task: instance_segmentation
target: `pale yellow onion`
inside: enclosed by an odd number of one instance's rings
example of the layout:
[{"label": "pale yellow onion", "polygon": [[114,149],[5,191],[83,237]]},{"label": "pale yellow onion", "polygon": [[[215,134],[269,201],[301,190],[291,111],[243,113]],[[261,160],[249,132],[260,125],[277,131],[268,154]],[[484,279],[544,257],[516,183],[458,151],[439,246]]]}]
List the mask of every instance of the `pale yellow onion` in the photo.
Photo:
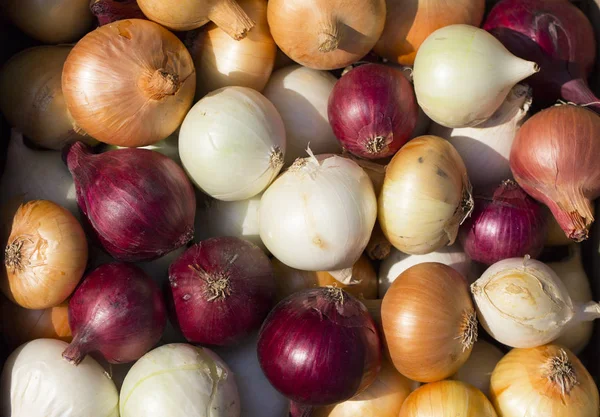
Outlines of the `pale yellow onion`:
[{"label": "pale yellow onion", "polygon": [[478,389],[489,397],[490,382],[492,373],[496,365],[503,358],[504,353],[495,346],[485,341],[481,340],[476,342],[469,358],[456,374],[453,375],[452,379],[461,381],[471,385]]},{"label": "pale yellow onion", "polygon": [[269,29],[267,21],[267,0],[238,0],[239,5],[256,24],[244,39],[237,41],[213,23],[209,24],[204,30],[196,32],[189,49],[195,64],[197,80],[196,85],[196,98],[199,99],[210,92],[226,86],[242,86],[252,88],[258,91],[262,91],[270,77],[275,62],[276,46]]},{"label": "pale yellow onion", "polygon": [[600,408],[598,389],[592,377],[576,356],[569,350],[558,345],[547,345],[541,347],[526,349],[513,349],[500,361],[494,370],[491,380],[491,399],[500,417],[598,417]]},{"label": "pale yellow onion", "polygon": [[379,222],[387,238],[398,250],[410,254],[427,254],[447,245],[453,244],[456,238],[459,226],[470,213],[473,206],[471,187],[464,164],[460,156],[449,142],[436,136],[422,136],[408,142],[393,158],[387,168],[382,190],[379,196]]},{"label": "pale yellow onion", "polygon": [[282,118],[286,129],[287,146],[284,166],[289,166],[298,158],[307,157],[306,149],[309,145],[314,154],[333,153],[340,153],[342,148],[335,136],[329,123],[327,111],[329,97],[337,80],[333,75],[325,71],[320,71],[296,65],[291,65],[274,72],[262,93],[275,105]]},{"label": "pale yellow onion", "polygon": [[416,97],[419,104],[430,118],[438,124],[448,127],[460,127],[475,126],[490,118],[501,105],[515,84],[539,71],[539,66],[535,63],[521,59],[511,54],[494,36],[482,29],[468,25],[458,24],[444,27],[435,31],[424,41],[416,55],[413,74]]}]

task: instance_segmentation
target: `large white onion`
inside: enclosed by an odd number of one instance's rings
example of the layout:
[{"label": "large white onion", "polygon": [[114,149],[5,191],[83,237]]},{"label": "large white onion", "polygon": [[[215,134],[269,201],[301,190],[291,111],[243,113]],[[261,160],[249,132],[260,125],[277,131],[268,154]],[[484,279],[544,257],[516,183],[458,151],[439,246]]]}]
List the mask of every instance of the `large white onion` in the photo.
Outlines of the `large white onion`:
[{"label": "large white onion", "polygon": [[7,417],[119,417],[118,403],[119,396],[115,386],[98,363],[88,355],[78,366],[74,366],[62,358],[62,353],[68,345],[66,342],[52,339],[37,339],[23,345],[12,353],[4,366],[1,384],[1,415]]},{"label": "large white onion", "polygon": [[182,124],[179,136],[179,152],[184,168],[195,184],[207,194],[217,199],[228,201],[248,199],[258,194],[266,188],[277,175],[282,167],[286,146],[286,137],[284,124],[277,110],[270,101],[257,91],[246,87],[224,87],[209,94],[193,106]]}]

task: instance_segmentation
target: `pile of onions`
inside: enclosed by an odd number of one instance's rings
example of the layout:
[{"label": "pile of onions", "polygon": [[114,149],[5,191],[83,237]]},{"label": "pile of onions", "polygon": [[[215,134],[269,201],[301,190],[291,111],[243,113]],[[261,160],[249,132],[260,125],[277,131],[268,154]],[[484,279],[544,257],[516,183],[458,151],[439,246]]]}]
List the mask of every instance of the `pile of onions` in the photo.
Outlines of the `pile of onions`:
[{"label": "pile of onions", "polygon": [[473,205],[469,180],[465,166],[460,156],[449,142],[436,136],[423,136],[410,141],[396,154],[387,167],[382,190],[379,196],[379,222],[385,235],[392,245],[401,251],[410,254],[427,254],[448,245],[453,244],[458,233],[459,226],[471,212]]},{"label": "pile of onions", "polygon": [[387,3],[383,0],[357,0],[350,3],[344,0],[333,0],[325,2],[317,0],[271,0],[268,4],[268,22],[275,41],[281,50],[292,59],[302,65],[310,68],[331,70],[346,67],[369,53],[381,35],[384,27]]},{"label": "pile of onions", "polygon": [[452,268],[444,264],[427,262],[416,265],[408,269],[397,278],[384,296],[381,308],[381,312],[384,337],[392,361],[397,369],[404,375],[413,380],[421,382],[434,382],[447,378],[456,373],[467,360],[477,339],[477,320],[466,279]]},{"label": "pile of onions", "polygon": [[505,180],[500,185],[474,196],[475,206],[470,218],[465,223],[460,231],[461,243],[467,255],[473,260],[487,265],[491,265],[501,260],[509,258],[522,257],[526,255],[536,258],[542,251],[545,239],[547,227],[547,210],[526,194],[518,184],[511,180]]},{"label": "pile of onions", "polygon": [[227,201],[244,200],[259,194],[272,182],[282,168],[286,147],[286,132],[280,115],[271,102],[258,92],[247,87],[225,87],[207,95],[195,105],[186,116],[180,131],[179,140],[179,152],[184,167],[190,177],[201,190],[216,199]]},{"label": "pile of onions", "polygon": [[139,7],[136,0],[90,0],[90,9],[98,21],[100,27],[116,21],[135,18],[144,20],[145,16]]},{"label": "pile of onions", "polygon": [[411,137],[416,125],[418,113],[413,88],[401,71],[381,64],[364,64],[346,73],[336,84],[329,98],[328,107],[328,118],[334,133],[344,148],[355,155],[366,159],[379,159],[393,156]]},{"label": "pile of onions", "polygon": [[365,306],[353,296],[338,288],[329,287],[305,290],[288,297],[277,305],[268,316],[259,334],[258,355],[261,367],[272,385],[287,397],[300,404],[300,408],[329,405],[348,400],[366,389],[375,379],[381,365],[381,345],[375,325]]},{"label": "pile of onions", "polygon": [[69,303],[69,322],[73,335],[73,340],[63,353],[63,357],[71,363],[78,365],[88,353],[97,352],[110,363],[125,363],[137,360],[156,344],[162,335],[166,322],[166,310],[161,291],[148,275],[134,265],[122,263],[104,264],[89,273],[73,295]]},{"label": "pile of onions", "polygon": [[70,147],[65,153],[68,167],[73,177],[77,192],[77,200],[81,210],[103,247],[116,259],[131,262],[156,259],[184,245],[192,239],[195,211],[195,196],[193,188],[181,167],[171,159],[157,152],[143,149],[121,149],[93,155],[88,147],[79,142]]},{"label": "pile of onions", "polygon": [[14,56],[5,64],[0,73],[0,109],[11,125],[18,129],[29,139],[40,147],[59,150],[66,144],[78,140],[84,140],[93,143],[93,139],[81,135],[66,107],[61,87],[61,79],[64,63],[72,48],[68,46],[43,46],[27,49]]},{"label": "pile of onions", "polygon": [[507,259],[496,263],[489,268],[485,272],[471,287],[480,321],[487,332],[498,341],[511,347],[526,348],[541,346],[554,340],[570,326],[574,326],[583,321],[591,321],[600,317],[600,304],[593,302],[579,303],[572,300],[565,285],[551,268],[541,262],[524,257]]},{"label": "pile of onions", "polygon": [[594,219],[592,212],[592,201],[600,195],[600,166],[595,155],[600,154],[600,116],[582,107],[570,105],[560,105],[543,110],[532,117],[523,125],[514,141],[510,157],[510,165],[515,178],[521,187],[531,196],[547,205],[567,236],[577,242],[587,239],[589,229]]},{"label": "pile of onions", "polygon": [[463,0],[448,2],[444,0],[410,0],[406,1],[394,0],[385,2],[387,6],[386,21],[384,30],[374,49],[377,54],[391,61],[405,65],[413,65],[416,54],[420,46],[431,33],[440,28],[455,24],[467,24],[479,27],[484,14],[485,0]]},{"label": "pile of onions", "polygon": [[254,331],[258,330],[274,303],[275,293],[275,275],[269,259],[256,245],[236,237],[221,237],[205,240],[191,247],[170,266],[169,271],[170,291],[174,308],[174,317],[185,338],[191,343],[207,345],[234,345]]},{"label": "pile of onions", "polygon": [[495,346],[487,342],[480,340],[475,344],[468,360],[452,378],[473,386],[489,397],[490,389],[490,382],[492,373],[497,364],[503,357],[504,353]]},{"label": "pile of onions", "polygon": [[442,126],[453,128],[475,126],[489,119],[500,107],[516,83],[539,71],[537,64],[514,56],[496,39],[486,31],[470,25],[451,25],[435,31],[422,44],[415,58],[413,77],[417,100],[420,106],[431,119]]},{"label": "pile of onions", "polygon": [[529,417],[596,417],[600,406],[598,389],[592,377],[577,357],[567,349],[556,345],[548,345],[531,349],[513,349],[498,363],[492,375],[491,384],[491,399],[500,416],[505,417],[522,417],[525,409]]},{"label": "pile of onions", "polygon": [[92,358],[88,356],[77,368],[62,359],[61,353],[67,345],[64,341],[49,339],[38,339],[25,344],[11,354],[4,366],[1,383],[0,414],[13,417],[77,417],[86,416],[119,417],[118,409],[119,395],[114,384],[106,374],[103,368]]},{"label": "pile of onions", "polygon": [[334,155],[313,155],[307,158],[299,159],[266,190],[261,200],[259,225],[261,239],[272,254],[283,263],[293,268],[310,271],[330,271],[349,270],[359,258],[367,245],[376,220],[377,210],[375,193],[371,181],[365,172],[352,160]]},{"label": "pile of onions", "polygon": [[2,3],[3,12],[12,22],[16,26],[28,35],[44,43],[53,44],[66,43],[76,41],[92,27],[93,17],[89,9],[89,0],[8,0]]},{"label": "pile of onions", "polygon": [[169,344],[157,348],[143,356],[131,369],[125,378],[120,394],[120,417],[208,416],[213,417],[240,417],[240,399],[234,375],[222,359],[211,350],[186,344]]},{"label": "pile of onions", "polygon": [[188,48],[192,56],[196,70],[196,98],[201,98],[209,92],[228,86],[242,86],[252,88],[258,91],[262,91],[270,77],[275,62],[276,46],[269,29],[267,21],[267,0],[237,0],[240,6],[256,24],[243,40],[235,40],[215,24],[209,24],[205,29],[197,31],[189,42]]},{"label": "pile of onions", "polygon": [[448,128],[434,123],[429,129],[429,133],[447,139],[456,149],[464,161],[471,183],[476,190],[499,184],[501,181],[512,178],[512,174],[509,163],[509,158],[512,145],[518,130],[526,120],[532,100],[530,87],[523,84],[517,84],[512,89],[499,109],[486,121],[474,127],[456,128]]},{"label": "pile of onions", "polygon": [[14,216],[8,240],[4,252],[2,277],[0,288],[9,299],[26,308],[35,309],[44,309],[56,306],[65,301],[77,286],[84,272],[88,257],[88,246],[83,229],[74,216],[67,210],[50,201],[42,200],[34,200],[20,206]]},{"label": "pile of onions", "polygon": [[100,27],[87,35],[75,45],[65,62],[62,77],[62,88],[67,107],[79,127],[96,139],[109,144],[134,147],[151,144],[170,136],[182,122],[193,101],[196,80],[192,58],[181,41],[173,34],[156,23],[139,19],[123,20]]},{"label": "pile of onions", "polygon": [[341,153],[341,147],[334,134],[329,123],[327,113],[328,100],[337,80],[331,73],[308,68],[297,65],[291,65],[278,70],[273,73],[262,93],[275,105],[284,122],[286,133],[286,151],[284,166],[289,166],[298,158],[307,157],[306,150],[308,146],[316,154]]}]

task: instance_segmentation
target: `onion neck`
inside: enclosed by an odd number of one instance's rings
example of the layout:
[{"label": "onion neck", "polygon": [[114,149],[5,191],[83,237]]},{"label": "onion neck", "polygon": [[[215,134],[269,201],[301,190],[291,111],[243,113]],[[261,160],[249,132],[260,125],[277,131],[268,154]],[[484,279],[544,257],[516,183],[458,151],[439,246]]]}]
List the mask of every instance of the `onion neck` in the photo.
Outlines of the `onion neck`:
[{"label": "onion neck", "polygon": [[561,87],[561,96],[567,101],[593,110],[597,113],[600,113],[600,98],[596,97],[589,87],[587,83],[584,79],[579,78],[573,79],[565,83]]},{"label": "onion neck", "polygon": [[516,57],[514,57],[513,65],[508,68],[510,68],[507,81],[509,82],[511,86],[539,72],[541,67],[535,62],[530,61],[526,60]]},{"label": "onion neck", "polygon": [[337,49],[341,40],[341,35],[339,30],[339,26],[338,22],[334,18],[332,20],[325,22],[320,25],[319,31],[317,36],[318,42],[318,50],[323,53],[331,52]]},{"label": "onion neck", "polygon": [[583,304],[578,305],[576,313],[575,321],[580,322],[593,321],[600,318],[600,304],[591,300],[590,302]]},{"label": "onion neck", "polygon": [[150,100],[161,100],[166,97],[175,95],[178,91],[181,85],[178,75],[168,72],[165,68],[160,68],[149,74],[144,74],[140,79],[141,89]]},{"label": "onion neck", "polygon": [[72,364],[76,366],[80,364],[89,352],[87,345],[87,343],[81,343],[81,337],[77,334],[69,345],[62,353],[63,358]]},{"label": "onion neck", "polygon": [[592,212],[592,202],[584,196],[582,192],[578,190],[573,192],[571,196],[567,196],[557,201],[552,199],[546,202],[556,220],[568,238],[572,239],[576,242],[580,242],[587,239],[589,234],[589,229],[594,220]]},{"label": "onion neck", "polygon": [[246,37],[248,32],[255,26],[255,22],[251,19],[235,0],[218,0],[211,9],[208,14],[208,18],[235,40],[240,40]]},{"label": "onion neck", "polygon": [[291,400],[290,404],[290,408],[289,417],[311,417],[313,414],[313,408],[314,407],[305,405],[299,404]]}]

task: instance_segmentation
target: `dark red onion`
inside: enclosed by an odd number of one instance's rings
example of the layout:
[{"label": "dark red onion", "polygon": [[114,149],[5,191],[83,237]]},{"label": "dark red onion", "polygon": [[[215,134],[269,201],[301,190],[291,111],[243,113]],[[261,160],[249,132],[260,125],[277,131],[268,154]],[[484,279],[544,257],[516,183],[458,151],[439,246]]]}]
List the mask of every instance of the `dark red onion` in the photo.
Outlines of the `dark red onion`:
[{"label": "dark red onion", "polygon": [[78,142],[65,151],[67,164],[75,183],[78,205],[98,239],[106,251],[115,258],[122,261],[133,262],[156,259],[184,245],[192,239],[196,206],[195,194],[192,185],[181,167],[171,159],[157,152],[143,149],[119,149],[95,155],[85,144]]},{"label": "dark red onion", "polygon": [[340,288],[321,287],[298,292],[281,301],[270,313],[260,331],[257,349],[261,368],[272,385],[284,395],[305,407],[329,405],[347,400],[364,390],[373,382],[381,366],[381,346],[375,323],[362,303]]},{"label": "dark red onion", "polygon": [[473,212],[470,217],[461,228],[461,240],[465,253],[473,260],[487,265],[491,265],[504,259],[529,255],[534,258],[540,255],[545,241],[547,226],[547,213],[542,206],[530,197],[526,193],[517,183],[511,180],[507,180],[494,190],[475,197],[475,203]]},{"label": "dark red onion", "polygon": [[275,302],[275,276],[270,260],[259,247],[245,240],[235,237],[218,237],[205,240],[191,247],[174,262],[169,269],[169,277],[174,319],[187,340],[193,343],[222,346],[235,344],[252,332],[258,330]]},{"label": "dark red onion", "polygon": [[139,7],[136,0],[92,0],[90,4],[90,10],[98,20],[99,26],[102,26],[119,20],[130,19],[147,19]]},{"label": "dark red onion", "polygon": [[[541,70],[527,81],[533,86],[535,100],[544,107],[555,102],[559,98],[581,105],[600,102],[587,85],[587,78],[591,73],[596,57],[596,44],[592,25],[584,14],[575,6],[566,0],[502,0],[492,9],[485,22],[483,27],[495,36],[515,55],[537,63]],[[600,110],[600,105],[594,104],[589,106]]]},{"label": "dark red onion", "polygon": [[113,263],[100,266],[87,275],[70,300],[68,309],[70,326],[74,339],[64,352],[63,357],[77,366],[88,353],[99,352],[108,362],[116,364],[131,362],[137,360],[150,350],[160,339],[166,324],[166,310],[162,293],[152,279],[137,266],[124,263]]},{"label": "dark red onion", "polygon": [[417,123],[418,111],[413,87],[399,70],[382,64],[365,64],[352,69],[337,82],[329,98],[328,109],[328,117],[334,133],[344,148],[353,154],[367,159],[379,159],[394,155],[411,137]]}]

